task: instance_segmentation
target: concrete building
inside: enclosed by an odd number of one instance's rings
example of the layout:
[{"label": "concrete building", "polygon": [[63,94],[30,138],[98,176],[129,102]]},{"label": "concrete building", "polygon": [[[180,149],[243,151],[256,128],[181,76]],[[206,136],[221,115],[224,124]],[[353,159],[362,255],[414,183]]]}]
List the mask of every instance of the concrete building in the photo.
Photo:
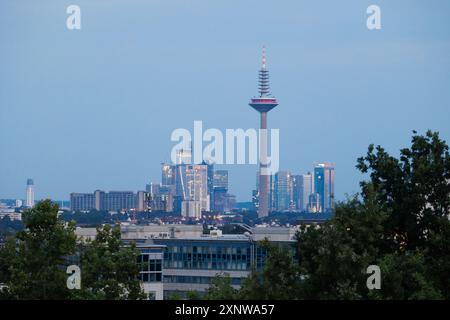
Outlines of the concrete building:
[{"label": "concrete building", "polygon": [[137,239],[141,240],[157,238],[175,238],[196,237],[200,237],[203,233],[203,226],[201,225],[168,224],[164,225],[147,225],[143,226],[139,225],[132,225],[134,224],[127,225],[123,224],[121,227],[121,235],[123,240]]},{"label": "concrete building", "polygon": [[137,211],[142,212],[147,211],[147,196],[145,191],[138,191],[136,195],[136,204],[135,206]]},{"label": "concrete building", "polygon": [[[144,244],[148,246],[156,245],[164,246],[164,256],[162,268],[162,277],[163,293],[165,298],[175,293],[182,296],[191,291],[196,291],[203,295],[209,287],[213,278],[220,273],[225,273],[230,276],[232,286],[236,289],[240,288],[244,279],[250,275],[252,269],[262,270],[267,252],[249,235],[222,235],[218,233],[213,235],[189,238],[172,238],[147,240]],[[278,232],[274,232],[271,240],[294,250],[295,241],[290,240],[276,241]],[[268,238],[262,233],[258,233],[258,238]],[[288,238],[284,234],[283,239]]]},{"label": "concrete building", "polygon": [[[265,239],[286,247],[295,252],[295,237],[296,228],[290,228],[263,226],[259,226],[252,228],[246,225],[240,225],[248,231],[244,234],[224,235],[218,230],[214,230],[208,235],[204,235],[202,225],[153,225],[147,226],[121,225],[121,236],[125,244],[134,241],[141,253],[138,261],[141,267],[140,277],[142,286],[145,292],[150,294],[150,298],[159,300],[166,298],[175,293],[183,296],[190,291],[196,291],[203,295],[209,287],[213,278],[220,273],[230,274],[232,286],[237,289],[241,286],[243,280],[251,273],[252,269],[262,270],[266,256],[266,250],[259,245],[259,241]],[[96,232],[94,228],[77,228],[76,232],[80,237],[94,239]]]},{"label": "concrete building", "polygon": [[182,201],[181,214],[182,216],[188,218],[201,219],[202,215],[202,213],[201,202],[196,200],[184,200]]},{"label": "concrete building", "polygon": [[144,206],[145,206],[142,202],[144,195],[141,191],[136,194],[131,191],[115,191],[105,192],[97,189],[94,193],[70,193],[70,211],[88,211],[93,210],[118,211],[138,210]]},{"label": "concrete building", "polygon": [[19,221],[22,220],[22,215],[20,212],[16,212],[14,208],[2,207],[0,207],[0,219],[3,219],[7,217],[12,221],[17,220]]},{"label": "concrete building", "polygon": [[140,251],[140,255],[138,261],[141,267],[140,275],[141,285],[144,291],[148,296],[149,299],[154,300],[163,300],[164,295],[163,276],[163,266],[165,246],[152,244],[141,243],[136,246]]},{"label": "concrete building", "polygon": [[77,237],[78,237],[84,241],[91,240],[91,241],[94,240],[97,234],[97,232],[96,228],[77,227],[75,230],[75,233]]},{"label": "concrete building", "polygon": [[94,194],[90,193],[71,193],[70,196],[70,207],[71,211],[88,211],[96,209],[96,198]]}]

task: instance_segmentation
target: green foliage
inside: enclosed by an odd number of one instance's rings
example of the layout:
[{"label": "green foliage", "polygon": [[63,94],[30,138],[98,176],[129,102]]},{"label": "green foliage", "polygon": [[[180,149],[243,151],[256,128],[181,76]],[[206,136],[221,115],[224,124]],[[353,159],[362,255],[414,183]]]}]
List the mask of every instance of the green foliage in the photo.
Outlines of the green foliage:
[{"label": "green foliage", "polygon": [[366,202],[362,203],[355,198],[337,206],[334,219],[318,228],[311,227],[307,230],[304,226],[298,234],[298,251],[300,272],[305,277],[301,287],[301,297],[309,299],[355,299],[366,298],[368,291],[366,285],[366,267],[372,264],[376,264],[380,251],[385,245],[385,240],[383,236],[383,222],[387,216],[369,197]]},{"label": "green foliage", "polygon": [[200,296],[199,292],[195,291],[188,291],[186,295],[187,299],[190,300],[201,300],[201,296]]},{"label": "green foliage", "polygon": [[442,217],[447,217],[450,211],[450,156],[447,144],[439,138],[439,134],[428,131],[425,136],[421,136],[414,132],[410,148],[405,148],[400,151],[400,158],[398,159],[390,155],[380,146],[370,145],[366,156],[358,159],[357,168],[364,173],[370,173],[370,181],[360,183],[365,197],[369,187],[374,189],[378,203],[385,208],[389,208],[391,213],[386,224],[388,235],[397,240],[396,247],[401,246],[413,249],[426,245],[429,238],[429,233],[439,231],[443,222]]},{"label": "green foliage", "polygon": [[291,248],[280,245],[275,245],[264,239],[259,245],[266,250],[267,254],[263,269],[260,273],[254,269],[251,274],[244,282],[239,294],[242,299],[292,299],[297,296],[300,281],[299,270],[293,259],[293,253]]},{"label": "green foliage", "polygon": [[213,279],[209,288],[208,289],[204,298],[208,300],[231,300],[236,299],[237,290],[232,287],[231,283],[231,279],[229,274],[223,273],[217,275]]},{"label": "green foliage", "polygon": [[172,293],[168,296],[168,300],[181,300],[182,298],[181,294],[178,292],[174,292]]},{"label": "green foliage", "polygon": [[123,246],[120,236],[120,227],[118,224],[113,228],[108,224],[101,227],[97,227],[97,235],[95,240],[86,242],[83,247],[81,253],[82,289],[75,297],[85,299],[106,299],[110,300],[123,299],[144,299],[145,295],[141,288],[139,278],[139,265],[136,263],[139,252],[133,243],[128,246]]},{"label": "green foliage", "polygon": [[[370,174],[370,180],[362,183],[362,199],[355,197],[337,205],[334,217],[319,227],[302,227],[297,235],[298,265],[290,265],[287,256],[272,248],[268,248],[268,257],[263,272],[252,272],[239,292],[239,297],[246,299],[450,299],[450,224],[449,220],[450,206],[450,156],[445,141],[440,140],[438,134],[428,131],[424,137],[414,133],[411,147],[402,149],[399,159],[389,155],[382,147],[369,146],[367,156],[358,159],[357,167],[361,172]],[[380,266],[382,282],[381,290],[368,290],[366,268],[373,264]]]},{"label": "green foliage", "polygon": [[73,222],[66,225],[63,221],[58,218],[58,205],[54,204],[48,199],[40,202],[33,208],[23,213],[24,230],[17,233],[14,239],[9,240],[5,248],[0,251],[0,268],[2,275],[2,280],[7,285],[2,294],[3,298],[18,299],[67,299],[71,294],[66,287],[65,258],[69,255],[74,253],[76,244],[76,237],[74,231],[75,226]]},{"label": "green foliage", "polygon": [[424,254],[417,250],[413,251],[400,252],[385,255],[379,264],[382,276],[382,284],[380,290],[370,290],[369,297],[373,299],[400,299],[404,300],[409,299],[442,299],[443,297],[428,279],[429,275],[426,268]]},{"label": "green foliage", "polygon": [[[4,283],[7,287],[0,292],[0,298],[7,299],[139,299],[145,298],[138,279],[139,267],[136,262],[139,252],[133,243],[125,247],[120,238],[120,230],[119,226],[112,228],[108,225],[97,228],[98,235],[94,241],[85,242],[78,242],[75,233],[75,222],[66,223],[58,215],[58,206],[49,200],[39,202],[35,207],[23,213],[23,222],[25,229],[7,240],[6,247],[0,250],[0,283]],[[66,268],[70,261],[79,257],[81,261],[81,268],[82,290],[68,290],[66,283],[67,279]]]}]

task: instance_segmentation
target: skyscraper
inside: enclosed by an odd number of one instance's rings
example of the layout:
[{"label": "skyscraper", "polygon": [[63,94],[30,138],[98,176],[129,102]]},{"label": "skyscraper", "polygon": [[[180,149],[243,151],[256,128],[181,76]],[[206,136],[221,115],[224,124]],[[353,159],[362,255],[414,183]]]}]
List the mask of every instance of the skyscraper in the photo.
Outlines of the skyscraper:
[{"label": "skyscraper", "polygon": [[89,211],[95,209],[96,209],[96,194],[94,193],[71,193],[70,196],[70,207],[71,211]]},{"label": "skyscraper", "polygon": [[218,187],[227,189],[228,191],[228,170],[216,170],[214,173],[213,184],[214,188],[218,188]]},{"label": "skyscraper", "polygon": [[180,198],[181,202],[199,202],[197,203],[187,203],[185,204],[181,203],[182,214],[183,216],[201,218],[201,211],[210,211],[210,205],[208,189],[208,166],[201,164],[191,165],[193,164],[181,164],[177,165],[176,174],[176,195]]},{"label": "skyscraper", "polygon": [[33,179],[27,179],[26,196],[26,207],[30,208],[34,206],[34,183]]},{"label": "skyscraper", "polygon": [[170,164],[164,163],[162,163],[161,168],[161,185],[166,186],[175,185],[175,166]]},{"label": "skyscraper", "polygon": [[319,196],[321,212],[328,212],[334,209],[334,164],[330,163],[320,163],[315,166],[314,171],[314,190]]},{"label": "skyscraper", "polygon": [[297,199],[297,209],[301,211],[308,211],[308,205],[311,193],[314,193],[314,182],[312,174],[308,172],[309,173],[296,176],[296,189],[295,191]]},{"label": "skyscraper", "polygon": [[267,113],[272,109],[278,105],[278,103],[276,99],[270,95],[269,78],[269,72],[266,68],[266,61],[265,48],[263,47],[262,67],[259,71],[259,97],[253,98],[249,104],[253,108],[260,113],[260,131],[259,158],[260,162],[259,179],[259,198],[258,217],[263,217],[268,216],[268,207],[269,205],[268,200],[269,174],[267,164]]},{"label": "skyscraper", "polygon": [[292,177],[290,172],[286,171],[280,171],[275,174],[275,191],[276,211],[285,211],[291,209],[292,193]]},{"label": "skyscraper", "polygon": [[184,164],[191,164],[192,162],[192,151],[190,150],[185,149],[181,149],[176,151],[176,163],[177,165]]}]

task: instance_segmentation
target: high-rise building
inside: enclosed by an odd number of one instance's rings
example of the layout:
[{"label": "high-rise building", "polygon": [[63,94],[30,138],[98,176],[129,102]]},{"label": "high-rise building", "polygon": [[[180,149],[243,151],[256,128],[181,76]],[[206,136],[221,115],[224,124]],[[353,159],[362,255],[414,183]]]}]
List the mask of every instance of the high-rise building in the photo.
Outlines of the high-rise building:
[{"label": "high-rise building", "polygon": [[135,209],[136,200],[135,199],[135,194],[131,191],[111,191],[104,194],[105,197],[104,202],[105,210],[112,211],[125,211]]},{"label": "high-rise building", "polygon": [[269,78],[269,72],[266,68],[266,61],[265,48],[263,48],[262,68],[259,71],[259,97],[253,98],[249,104],[253,108],[260,113],[260,128],[259,159],[260,163],[259,178],[259,198],[258,217],[263,217],[268,216],[269,210],[269,201],[268,197],[269,189],[269,174],[267,164],[267,113],[279,104],[276,99],[270,95]]},{"label": "high-rise building", "polygon": [[34,206],[34,183],[33,179],[27,179],[26,196],[26,207],[30,208]]},{"label": "high-rise building", "polygon": [[95,203],[94,209],[99,211],[104,209],[105,207],[104,198],[105,200],[105,192],[100,190],[96,190],[94,193]]},{"label": "high-rise building", "polygon": [[275,205],[277,211],[286,211],[292,208],[291,204],[293,199],[292,176],[290,172],[286,171],[280,171],[275,174],[275,191],[274,189],[275,197]]},{"label": "high-rise building", "polygon": [[209,205],[210,209],[213,208],[214,190],[214,176],[215,172],[214,167],[214,163],[211,161],[207,161],[203,160],[202,164],[207,166],[207,188],[209,200]]},{"label": "high-rise building", "polygon": [[70,209],[73,211],[87,211],[94,210],[117,211],[139,210],[138,204],[142,206],[142,202],[137,201],[140,196],[142,201],[143,194],[136,194],[131,191],[115,191],[105,192],[97,189],[94,193],[70,193]]},{"label": "high-rise building", "polygon": [[187,149],[181,149],[176,151],[176,165],[187,164],[192,164],[192,151]]},{"label": "high-rise building", "polygon": [[160,211],[171,212],[173,211],[173,207],[174,185],[165,185],[165,186],[158,184],[152,183],[147,185],[147,196],[146,200],[149,211]]},{"label": "high-rise building", "polygon": [[215,187],[214,190],[214,196],[213,203],[214,205],[213,210],[217,212],[224,212],[227,206],[227,189],[222,187]]},{"label": "high-rise building", "polygon": [[182,208],[181,213],[183,217],[199,219],[202,217],[201,212],[201,202],[196,200],[186,200],[182,201]]},{"label": "high-rise building", "polygon": [[70,207],[71,211],[88,211],[96,209],[96,200],[95,193],[71,193],[70,196]]},{"label": "high-rise building", "polygon": [[[209,211],[210,209],[208,186],[208,165],[198,164],[191,165],[181,164],[176,167],[176,194],[181,202],[186,201],[198,201],[200,204],[200,211]],[[182,206],[182,213],[184,208],[191,211],[197,208],[197,204],[186,204]]]},{"label": "high-rise building", "polygon": [[295,179],[294,196],[296,199],[297,210],[301,211],[308,211],[309,196],[314,192],[314,182],[312,174],[309,171],[307,174],[297,175]]},{"label": "high-rise building", "polygon": [[214,188],[223,188],[227,190],[228,190],[228,170],[216,170],[214,173],[213,184]]},{"label": "high-rise building", "polygon": [[315,166],[314,171],[314,187],[315,193],[319,194],[320,202],[321,212],[328,212],[334,209],[334,165],[331,163],[320,163]]},{"label": "high-rise building", "polygon": [[146,192],[144,191],[138,191],[136,194],[136,202],[135,207],[137,211],[142,212],[147,211],[146,198]]},{"label": "high-rise building", "polygon": [[18,208],[22,207],[23,203],[24,202],[20,199],[16,199],[15,203],[15,207]]},{"label": "high-rise building", "polygon": [[175,185],[175,173],[176,167],[173,165],[162,163],[161,171],[162,171],[161,181],[161,185],[166,186]]},{"label": "high-rise building", "polygon": [[316,193],[313,193],[309,195],[309,198],[307,211],[313,213],[315,213],[322,212],[321,201],[321,199],[320,194]]}]

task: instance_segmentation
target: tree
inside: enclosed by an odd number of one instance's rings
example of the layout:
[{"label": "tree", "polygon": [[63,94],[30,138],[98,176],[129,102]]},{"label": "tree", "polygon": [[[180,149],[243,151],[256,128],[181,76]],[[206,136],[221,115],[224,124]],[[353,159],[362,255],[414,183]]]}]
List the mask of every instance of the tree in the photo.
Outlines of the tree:
[{"label": "tree", "polygon": [[231,279],[228,273],[222,273],[216,275],[212,280],[210,287],[207,289],[206,294],[204,298],[207,300],[231,300],[236,299],[237,290],[232,287],[231,283]]},{"label": "tree", "polygon": [[375,203],[372,196],[367,198],[365,202],[361,202],[355,197],[337,205],[334,218],[319,228],[303,226],[297,235],[298,243],[298,252],[300,272],[303,278],[300,288],[300,298],[313,299],[356,299],[367,298],[368,290],[366,286],[366,270],[369,265],[376,264],[380,255],[380,251],[385,245],[383,222],[387,216]]},{"label": "tree", "polygon": [[378,204],[384,208],[388,208],[391,212],[386,222],[385,237],[392,239],[390,253],[409,250],[420,250],[424,255],[424,261],[428,268],[427,277],[446,299],[450,299],[450,287],[448,280],[450,276],[450,224],[449,220],[450,208],[450,159],[449,148],[445,141],[441,140],[438,133],[429,131],[423,136],[419,135],[414,130],[410,148],[401,149],[399,159],[389,155],[381,146],[370,145],[366,156],[359,158],[357,168],[364,173],[370,173],[370,181],[360,183],[365,197],[369,188],[374,190]]},{"label": "tree", "polygon": [[20,299],[66,299],[70,297],[70,292],[66,286],[67,276],[65,272],[66,258],[74,253],[76,245],[76,237],[74,232],[75,222],[67,223],[58,218],[58,205],[53,203],[49,200],[45,200],[36,204],[36,206],[24,212],[23,217],[23,222],[25,229],[17,233],[14,239],[10,239],[4,249],[0,250],[0,268],[2,275],[2,280],[6,286],[2,293],[3,298]]},{"label": "tree", "polygon": [[400,151],[400,158],[398,159],[390,155],[380,146],[370,145],[366,156],[358,159],[357,168],[363,173],[370,173],[370,181],[360,183],[365,197],[369,187],[374,189],[378,203],[385,208],[391,209],[392,214],[388,217],[387,226],[388,236],[396,240],[396,249],[400,247],[412,249],[424,246],[429,239],[432,232],[440,232],[443,223],[448,223],[448,216],[450,212],[450,156],[447,144],[439,138],[439,133],[428,131],[425,136],[418,135],[414,130],[411,148],[405,148]]},{"label": "tree", "polygon": [[425,262],[424,254],[418,250],[412,251],[400,252],[384,255],[379,264],[381,269],[382,279],[381,290],[371,290],[369,293],[369,298],[374,299],[394,299],[398,300],[421,299],[442,299],[443,297],[439,291],[429,279],[429,274]]},{"label": "tree", "polygon": [[293,253],[290,248],[279,245],[273,245],[267,239],[258,244],[267,252],[263,270],[253,270],[249,277],[245,280],[239,294],[241,299],[292,299],[296,297],[299,286],[300,280],[298,267],[293,259]]},{"label": "tree", "polygon": [[[370,180],[362,182],[362,200],[356,197],[338,205],[334,217],[319,228],[309,228],[303,227],[298,236],[299,264],[303,279],[300,292],[300,298],[329,299],[428,299],[450,298],[450,288],[448,280],[450,276],[450,156],[445,141],[440,140],[438,134],[428,131],[424,137],[414,132],[410,148],[401,149],[399,159],[389,155],[381,146],[375,147],[370,145],[366,156],[358,159],[357,167],[361,172],[370,174]],[[382,281],[381,290],[367,290],[365,269],[372,264],[380,265]]]},{"label": "tree", "polygon": [[110,300],[123,299],[143,299],[146,297],[140,285],[139,275],[140,267],[136,262],[139,255],[134,243],[124,246],[120,237],[120,226],[117,225],[113,228],[107,224],[102,227],[98,226],[95,240],[89,241],[82,245],[81,252],[82,288],[80,292],[75,294],[75,298],[88,299],[106,299]]},{"label": "tree", "polygon": [[200,294],[196,291],[192,290],[187,292],[186,296],[188,300],[200,300],[201,298]]}]

